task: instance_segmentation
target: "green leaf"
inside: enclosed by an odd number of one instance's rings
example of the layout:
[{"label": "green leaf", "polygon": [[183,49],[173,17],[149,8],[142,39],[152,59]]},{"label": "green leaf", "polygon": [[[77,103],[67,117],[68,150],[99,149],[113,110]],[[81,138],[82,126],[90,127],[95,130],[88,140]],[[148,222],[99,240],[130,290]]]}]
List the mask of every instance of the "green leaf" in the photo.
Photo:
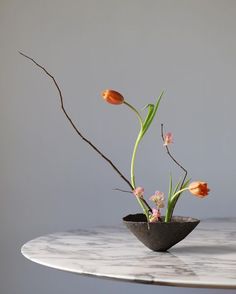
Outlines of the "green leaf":
[{"label": "green leaf", "polygon": [[182,179],[180,179],[178,183],[177,183],[173,192],[174,195],[177,191],[178,190],[179,190],[180,185],[182,181]]},{"label": "green leaf", "polygon": [[187,179],[183,185],[183,188],[186,188],[189,184],[191,180],[190,178],[188,179]]},{"label": "green leaf", "polygon": [[154,109],[154,105],[152,104],[147,104],[143,109],[149,108],[148,109],[148,113],[144,122],[143,127],[145,130],[145,126],[152,115]]},{"label": "green leaf", "polygon": [[143,111],[149,107],[149,106],[153,106],[154,108],[154,105],[152,104],[147,104],[140,110]]},{"label": "green leaf", "polygon": [[162,91],[162,92],[158,98],[156,103],[154,107],[150,107],[151,105],[154,106],[151,104],[149,104],[149,112],[147,118],[146,118],[143,126],[143,130],[142,137],[145,134],[152,122],[156,114],[159,107],[159,105],[164,93],[164,91]]},{"label": "green leaf", "polygon": [[[191,179],[187,179],[183,185],[182,185],[181,189],[183,189],[187,187],[188,186]],[[179,186],[181,181],[177,184],[176,189],[176,190],[173,195],[175,194],[180,187]],[[178,196],[175,202],[176,203],[181,195],[182,195],[183,192],[181,192]]]},{"label": "green leaf", "polygon": [[171,200],[172,194],[172,175],[170,174],[169,190],[168,193],[168,204]]},{"label": "green leaf", "polygon": [[[165,218],[165,222],[167,222],[171,221],[172,216],[177,202],[182,193],[182,192],[175,198],[173,200],[173,195],[175,195],[180,189],[184,189],[185,188],[189,185],[190,179],[187,179],[181,187],[181,183],[183,180],[184,179],[180,179],[180,180],[176,185],[173,192],[171,188],[171,197],[168,198],[168,204]],[[170,184],[172,187],[172,183]],[[170,180],[172,181],[172,179]]]}]

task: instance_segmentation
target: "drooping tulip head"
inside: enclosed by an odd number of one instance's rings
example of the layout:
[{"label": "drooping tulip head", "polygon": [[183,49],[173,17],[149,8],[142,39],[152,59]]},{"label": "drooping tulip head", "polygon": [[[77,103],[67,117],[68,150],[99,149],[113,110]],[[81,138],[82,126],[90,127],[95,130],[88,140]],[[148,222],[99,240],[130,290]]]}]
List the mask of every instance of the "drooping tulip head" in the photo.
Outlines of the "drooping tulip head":
[{"label": "drooping tulip head", "polygon": [[190,184],[188,188],[191,193],[196,196],[200,198],[203,198],[207,196],[210,190],[208,187],[207,183],[205,182],[199,181],[195,181]]},{"label": "drooping tulip head", "polygon": [[124,97],[118,92],[114,90],[106,89],[108,90],[103,91],[101,95],[102,95],[103,99],[107,102],[114,105],[118,105],[123,103],[124,101]]}]

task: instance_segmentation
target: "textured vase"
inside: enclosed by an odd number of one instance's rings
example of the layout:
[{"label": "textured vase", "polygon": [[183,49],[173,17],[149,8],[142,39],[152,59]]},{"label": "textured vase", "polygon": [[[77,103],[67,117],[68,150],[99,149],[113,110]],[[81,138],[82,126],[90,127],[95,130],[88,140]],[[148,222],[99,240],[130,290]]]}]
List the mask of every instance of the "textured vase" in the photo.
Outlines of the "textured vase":
[{"label": "textured vase", "polygon": [[173,246],[182,240],[199,224],[200,220],[189,217],[173,216],[171,222],[165,223],[164,220],[164,216],[162,222],[152,223],[147,223],[145,214],[131,214],[124,217],[123,220],[129,230],[146,246],[150,249],[154,251],[166,251]]}]

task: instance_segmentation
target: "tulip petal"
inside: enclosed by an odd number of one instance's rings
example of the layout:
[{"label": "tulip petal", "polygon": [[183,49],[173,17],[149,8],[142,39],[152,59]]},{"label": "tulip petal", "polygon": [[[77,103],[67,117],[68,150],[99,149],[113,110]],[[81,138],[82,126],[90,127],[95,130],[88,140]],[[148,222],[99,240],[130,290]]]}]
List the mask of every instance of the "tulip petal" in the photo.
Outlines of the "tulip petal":
[{"label": "tulip petal", "polygon": [[205,182],[199,181],[195,181],[190,184],[188,188],[191,193],[197,197],[202,198],[206,197],[208,194],[210,190],[208,187],[207,183]]}]

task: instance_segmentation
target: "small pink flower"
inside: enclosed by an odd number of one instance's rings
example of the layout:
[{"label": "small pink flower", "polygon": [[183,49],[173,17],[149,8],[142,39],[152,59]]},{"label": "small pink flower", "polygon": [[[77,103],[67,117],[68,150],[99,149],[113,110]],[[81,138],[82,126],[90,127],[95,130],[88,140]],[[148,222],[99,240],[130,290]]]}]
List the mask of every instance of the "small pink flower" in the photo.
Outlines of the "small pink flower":
[{"label": "small pink flower", "polygon": [[161,217],[160,210],[155,208],[153,208],[152,211],[152,215],[151,215],[149,220],[151,223],[155,223],[159,221]]},{"label": "small pink flower", "polygon": [[154,195],[152,195],[149,199],[154,202],[157,206],[159,208],[163,208],[164,206],[164,199],[165,201],[164,193],[159,191],[156,191]]},{"label": "small pink flower", "polygon": [[164,139],[164,146],[166,146],[172,143],[173,143],[173,134],[170,132],[169,132],[165,134]]},{"label": "small pink flower", "polygon": [[142,187],[138,187],[134,189],[133,192],[133,193],[136,197],[143,198],[144,192],[144,188]]}]

